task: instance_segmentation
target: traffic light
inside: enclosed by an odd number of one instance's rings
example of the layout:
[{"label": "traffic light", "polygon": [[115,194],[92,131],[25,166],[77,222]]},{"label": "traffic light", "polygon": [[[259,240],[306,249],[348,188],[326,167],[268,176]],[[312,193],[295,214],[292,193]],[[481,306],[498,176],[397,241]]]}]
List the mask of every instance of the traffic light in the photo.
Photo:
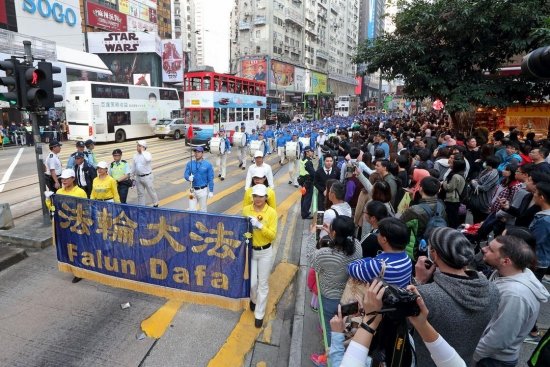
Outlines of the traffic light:
[{"label": "traffic light", "polygon": [[53,80],[53,74],[60,73],[60,68],[51,66],[53,65],[48,62],[38,62],[37,67],[25,65],[21,65],[20,67],[22,71],[23,81],[21,84],[21,91],[22,107],[31,108],[37,108],[41,107],[48,109],[54,106],[55,102],[61,101],[63,97],[54,93],[54,88],[60,87],[63,83]]},{"label": "traffic light", "polygon": [[10,105],[10,107],[19,108],[21,107],[20,89],[18,88],[20,83],[20,78],[19,69],[20,65],[19,60],[13,58],[11,59],[7,59],[3,61],[0,61],[0,70],[4,71],[6,75],[5,77],[0,77],[0,85],[4,86],[9,90],[6,92],[0,92],[0,100],[7,101]]},{"label": "traffic light", "polygon": [[522,73],[534,78],[539,79],[550,79],[550,46],[547,46],[536,49],[524,57],[521,66]]}]

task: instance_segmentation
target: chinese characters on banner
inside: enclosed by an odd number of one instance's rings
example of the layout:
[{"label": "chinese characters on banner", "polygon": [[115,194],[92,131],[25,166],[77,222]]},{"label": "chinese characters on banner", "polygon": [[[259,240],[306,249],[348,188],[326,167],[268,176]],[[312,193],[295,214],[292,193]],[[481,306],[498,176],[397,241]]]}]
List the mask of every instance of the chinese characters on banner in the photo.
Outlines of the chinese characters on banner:
[{"label": "chinese characters on banner", "polygon": [[183,82],[183,77],[184,63],[182,41],[174,39],[162,40],[163,49],[162,56],[162,77],[164,82]]},{"label": "chinese characters on banner", "polygon": [[127,19],[126,15],[119,12],[115,10],[111,9],[89,2],[87,2],[87,14],[88,18],[87,21],[89,25],[110,31],[114,31],[123,32],[127,31]]},{"label": "chinese characters on banner", "polygon": [[249,297],[250,288],[249,273],[249,245],[246,241],[250,231],[248,219],[241,217],[148,208],[139,206],[116,204],[58,195],[54,197],[55,213],[55,238],[59,268],[85,278],[92,273],[94,280],[112,285],[112,277],[117,278],[117,286],[158,295],[165,295],[167,289],[183,299],[191,302],[208,303],[210,299],[217,306],[231,308],[243,304],[243,299]]}]

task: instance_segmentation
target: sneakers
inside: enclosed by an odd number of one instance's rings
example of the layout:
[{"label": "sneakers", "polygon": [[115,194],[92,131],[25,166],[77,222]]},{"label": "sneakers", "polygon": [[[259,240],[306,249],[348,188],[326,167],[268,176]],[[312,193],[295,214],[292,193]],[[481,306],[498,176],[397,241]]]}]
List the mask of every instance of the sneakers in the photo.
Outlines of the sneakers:
[{"label": "sneakers", "polygon": [[80,281],[83,279],[75,276],[74,276],[72,280],[73,285],[75,283],[81,282]]},{"label": "sneakers", "polygon": [[317,354],[315,353],[310,356],[310,360],[312,361],[315,366],[320,367],[326,367],[327,365],[327,358],[326,354]]},{"label": "sneakers", "polygon": [[257,328],[261,328],[263,325],[263,319],[264,318],[260,319],[255,318],[255,327]]},{"label": "sneakers", "polygon": [[537,334],[537,335],[528,334],[526,338],[525,338],[523,342],[525,343],[537,345],[540,341],[541,340],[541,336]]}]

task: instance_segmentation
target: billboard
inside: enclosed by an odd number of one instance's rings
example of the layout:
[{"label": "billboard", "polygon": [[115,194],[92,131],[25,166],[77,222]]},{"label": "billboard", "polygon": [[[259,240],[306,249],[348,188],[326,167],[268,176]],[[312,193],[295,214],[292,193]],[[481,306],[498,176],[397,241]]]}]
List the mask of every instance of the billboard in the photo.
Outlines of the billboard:
[{"label": "billboard", "polygon": [[156,34],[158,33],[158,27],[156,23],[147,22],[138,18],[133,17],[128,15],[127,18],[127,27],[129,32],[135,32],[139,31],[151,33]]},{"label": "billboard", "polygon": [[111,53],[156,53],[160,55],[160,38],[156,35],[143,32],[88,32],[89,52],[98,54]]},{"label": "billboard", "polygon": [[167,40],[162,40],[163,47],[162,60],[162,78],[164,82],[182,82],[183,80],[184,61],[183,54],[183,49],[182,40],[171,39]]},{"label": "billboard", "polygon": [[107,76],[103,74],[98,75],[98,81],[126,84],[135,84],[134,79],[137,76],[139,78],[145,75],[144,79],[150,86],[160,86],[162,82],[160,78],[160,70],[157,74],[156,71],[159,63],[155,59],[159,58],[152,53],[142,54],[128,53],[130,54],[100,54],[98,55],[111,71],[113,75]]},{"label": "billboard", "polygon": [[250,58],[241,60],[241,66],[239,76],[250,79],[261,81],[266,81],[267,77],[267,69],[266,65],[267,65],[265,58],[261,58]]},{"label": "billboard", "polygon": [[127,19],[126,15],[119,12],[115,10],[111,9],[89,2],[87,2],[87,19],[88,25],[96,27],[102,29],[110,31],[124,32],[127,31]]},{"label": "billboard", "polygon": [[[313,93],[323,93],[327,92],[327,75],[320,73],[308,70],[306,73],[306,92]],[[309,74],[309,79],[308,76],[308,72]]]}]

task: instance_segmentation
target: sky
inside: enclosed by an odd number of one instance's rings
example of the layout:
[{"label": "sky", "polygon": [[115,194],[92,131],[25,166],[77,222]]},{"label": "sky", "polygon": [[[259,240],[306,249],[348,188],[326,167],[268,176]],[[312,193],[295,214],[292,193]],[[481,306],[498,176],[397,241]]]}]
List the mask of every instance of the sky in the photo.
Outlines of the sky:
[{"label": "sky", "polygon": [[227,0],[199,0],[203,5],[205,10],[204,22],[204,26],[205,64],[212,66],[216,72],[226,73],[229,72],[229,58],[230,16],[233,1]]}]

